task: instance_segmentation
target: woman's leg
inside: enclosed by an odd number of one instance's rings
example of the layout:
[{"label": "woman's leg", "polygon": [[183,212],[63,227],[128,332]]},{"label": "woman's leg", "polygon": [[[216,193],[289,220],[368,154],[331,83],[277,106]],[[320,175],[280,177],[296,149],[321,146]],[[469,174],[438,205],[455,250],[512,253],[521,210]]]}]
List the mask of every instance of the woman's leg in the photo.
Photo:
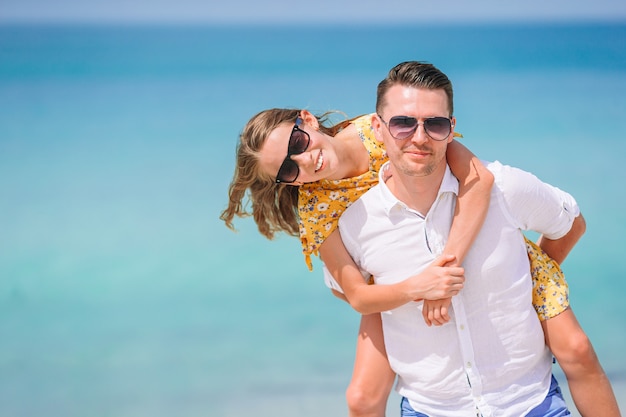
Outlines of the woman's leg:
[{"label": "woman's leg", "polygon": [[597,357],[589,339],[579,324],[572,310],[569,308],[560,314],[542,322],[547,345],[549,346],[566,376],[571,394],[577,409],[583,417],[616,417],[621,416],[616,399],[609,381]]},{"label": "woman's leg", "polygon": [[346,396],[350,417],[385,417],[387,400],[393,384],[395,376],[389,365],[384,344],[381,318],[379,313],[362,316],[357,342],[354,369],[351,382],[346,392]]}]

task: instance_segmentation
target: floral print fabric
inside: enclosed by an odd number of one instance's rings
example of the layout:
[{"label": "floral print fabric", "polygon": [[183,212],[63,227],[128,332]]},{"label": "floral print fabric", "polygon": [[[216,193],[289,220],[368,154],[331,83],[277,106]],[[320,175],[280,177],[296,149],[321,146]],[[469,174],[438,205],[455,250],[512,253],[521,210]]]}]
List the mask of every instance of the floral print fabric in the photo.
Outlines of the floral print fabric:
[{"label": "floral print fabric", "polygon": [[338,180],[324,180],[299,186],[299,195],[300,237],[307,266],[312,270],[311,255],[318,255],[319,247],[324,241],[338,226],[338,220],[348,206],[378,182],[378,173],[381,167],[387,159],[383,144],[376,140],[371,123],[372,114],[356,118],[353,122],[370,157],[369,170],[363,174],[355,177]]},{"label": "floral print fabric", "polygon": [[543,321],[556,316],[566,310],[569,305],[569,289],[563,273],[558,263],[551,258],[539,247],[532,241],[525,239],[529,258],[531,262],[531,273],[533,285],[532,302],[540,320]]},{"label": "floral print fabric", "polygon": [[[383,144],[376,140],[371,123],[372,114],[357,117],[353,122],[370,157],[369,170],[365,173],[355,177],[338,180],[324,180],[299,186],[299,197],[300,237],[306,264],[312,270],[311,255],[319,256],[319,246],[337,228],[339,218],[347,208],[351,204],[378,182],[380,168],[387,160],[387,155]],[[533,283],[533,304],[541,321],[562,313],[569,305],[569,295],[568,286],[559,265],[534,243],[525,238],[531,266],[531,272]]]}]

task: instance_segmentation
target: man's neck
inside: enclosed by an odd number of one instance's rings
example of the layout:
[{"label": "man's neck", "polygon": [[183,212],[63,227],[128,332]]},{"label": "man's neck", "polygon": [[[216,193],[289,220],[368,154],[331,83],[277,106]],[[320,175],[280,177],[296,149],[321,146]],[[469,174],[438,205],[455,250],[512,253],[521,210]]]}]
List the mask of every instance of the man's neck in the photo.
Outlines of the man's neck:
[{"label": "man's neck", "polygon": [[446,163],[429,175],[423,176],[411,176],[399,172],[390,164],[388,169],[389,177],[385,182],[387,186],[394,196],[404,203],[409,207],[425,216],[428,212],[436,199],[446,171]]}]

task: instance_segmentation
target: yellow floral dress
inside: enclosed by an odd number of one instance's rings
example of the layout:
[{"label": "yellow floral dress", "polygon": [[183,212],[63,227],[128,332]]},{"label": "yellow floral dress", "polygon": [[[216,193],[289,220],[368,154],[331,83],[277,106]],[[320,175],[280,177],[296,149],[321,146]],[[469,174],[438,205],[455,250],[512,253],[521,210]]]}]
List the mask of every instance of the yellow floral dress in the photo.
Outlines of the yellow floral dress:
[{"label": "yellow floral dress", "polygon": [[[371,115],[365,115],[352,120],[370,157],[369,170],[365,173],[355,177],[338,180],[324,180],[299,186],[299,197],[300,237],[307,266],[312,271],[311,255],[319,256],[319,247],[324,241],[338,226],[338,220],[348,206],[378,182],[378,173],[381,167],[387,160],[387,155],[383,144],[376,140],[371,123]],[[568,286],[559,265],[534,243],[525,238],[530,261],[533,284],[533,304],[540,320],[546,320],[563,312],[569,305],[569,295]]]},{"label": "yellow floral dress", "polygon": [[378,173],[381,167],[387,160],[387,155],[383,144],[376,140],[371,123],[371,115],[365,115],[357,118],[352,121],[356,128],[365,147],[369,154],[369,168],[367,172],[355,177],[338,180],[322,180],[317,182],[305,184],[299,187],[299,201],[300,237],[307,265],[312,271],[311,255],[318,255],[319,247],[324,241],[337,227],[339,218],[351,203],[355,201],[373,186],[378,183]]},{"label": "yellow floral dress", "polygon": [[528,254],[531,264],[531,273],[533,284],[533,305],[541,321],[554,317],[566,310],[569,306],[569,288],[559,264],[547,255],[542,249],[529,239],[525,238]]}]

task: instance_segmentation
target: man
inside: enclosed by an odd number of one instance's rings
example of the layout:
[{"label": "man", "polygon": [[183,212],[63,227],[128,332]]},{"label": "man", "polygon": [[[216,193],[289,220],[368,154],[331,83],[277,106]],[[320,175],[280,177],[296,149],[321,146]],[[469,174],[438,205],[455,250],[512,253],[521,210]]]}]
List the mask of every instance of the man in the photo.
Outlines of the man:
[{"label": "man", "polygon": [[[568,252],[584,231],[584,221],[574,200],[570,195],[542,182],[528,173],[493,162],[489,167],[495,178],[489,211],[482,230],[464,262],[466,280],[464,289],[452,299],[451,322],[439,327],[428,327],[422,318],[421,302],[413,302],[382,314],[385,343],[390,364],[398,376],[398,391],[403,397],[403,416],[560,416],[569,415],[556,381],[551,374],[552,357],[545,344],[543,331],[531,303],[531,283],[528,258],[521,229],[538,231],[555,247],[563,246],[562,252]],[[447,166],[445,156],[447,145],[453,138],[454,127],[452,86],[447,77],[430,64],[407,62],[393,68],[386,79],[379,84],[374,129],[378,139],[384,142],[390,160],[381,171],[379,184],[360,198],[341,217],[339,227],[346,248],[366,277],[373,276],[377,284],[391,284],[424,270],[442,251],[452,220],[459,185]]]}]

